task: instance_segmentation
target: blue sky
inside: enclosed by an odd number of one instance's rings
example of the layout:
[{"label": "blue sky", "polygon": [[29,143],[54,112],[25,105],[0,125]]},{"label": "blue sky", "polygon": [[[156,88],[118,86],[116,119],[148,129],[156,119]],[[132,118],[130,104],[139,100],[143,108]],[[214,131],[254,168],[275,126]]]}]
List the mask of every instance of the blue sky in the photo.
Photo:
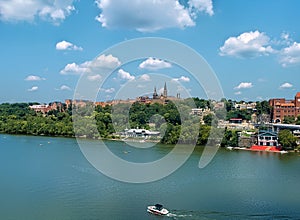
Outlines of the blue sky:
[{"label": "blue sky", "polygon": [[[0,86],[0,102],[42,102],[61,101],[72,98],[81,73],[87,70],[92,60],[109,47],[128,40],[144,37],[162,37],[180,42],[194,49],[205,59],[215,72],[221,84],[226,98],[245,101],[263,100],[275,97],[293,98],[300,87],[300,12],[300,0],[258,0],[248,1],[232,0],[228,1],[210,0],[142,0],[90,0],[38,0],[0,0],[0,33],[1,63],[0,70],[2,78]],[[107,54],[98,62],[118,68],[99,92],[99,99],[106,100],[115,98],[121,85],[141,79],[141,83],[136,85],[141,87],[146,81],[152,89],[155,85],[159,91],[163,86],[163,80],[154,80],[154,73],[162,73],[168,76],[167,84],[171,86],[175,81],[188,90],[191,95],[206,98],[204,92],[196,86],[192,78],[188,73],[165,60],[149,58],[119,67],[118,58]],[[97,80],[101,78],[101,74],[94,74],[90,80]],[[172,95],[176,95],[178,86],[171,91]]]}]

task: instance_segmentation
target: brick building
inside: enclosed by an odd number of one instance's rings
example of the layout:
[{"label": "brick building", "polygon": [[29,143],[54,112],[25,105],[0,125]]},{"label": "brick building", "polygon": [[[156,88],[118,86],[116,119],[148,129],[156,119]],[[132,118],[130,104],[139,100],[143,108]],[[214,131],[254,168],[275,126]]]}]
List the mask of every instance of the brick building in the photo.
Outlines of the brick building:
[{"label": "brick building", "polygon": [[91,105],[95,104],[91,101],[85,100],[78,100],[66,99],[65,102],[66,108],[69,108],[70,106],[83,107],[88,106],[86,105]]},{"label": "brick building", "polygon": [[56,110],[60,112],[63,112],[65,109],[65,105],[63,103],[59,102],[53,102],[49,103],[49,105],[45,104],[32,105],[28,107],[36,112],[40,112],[44,114],[45,114],[52,110]]},{"label": "brick building", "polygon": [[271,118],[272,122],[277,123],[282,123],[284,119],[284,117],[288,116],[296,118],[299,114],[300,116],[300,92],[298,92],[295,97],[294,100],[287,100],[283,98],[279,98],[271,99],[270,98],[269,103],[272,108],[271,114]]},{"label": "brick building", "polygon": [[44,114],[50,111],[51,110],[52,110],[51,106],[49,105],[43,104],[39,104],[41,105],[33,105],[28,107],[36,112],[40,112]]}]

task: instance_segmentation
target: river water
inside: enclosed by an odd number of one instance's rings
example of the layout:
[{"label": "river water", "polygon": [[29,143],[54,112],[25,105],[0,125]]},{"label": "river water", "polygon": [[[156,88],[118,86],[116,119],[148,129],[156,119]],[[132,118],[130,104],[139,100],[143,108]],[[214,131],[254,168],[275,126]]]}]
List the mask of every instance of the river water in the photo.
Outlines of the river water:
[{"label": "river water", "polygon": [[[81,152],[75,139],[61,138],[0,135],[0,219],[24,220],[42,219],[46,220],[61,219],[79,220],[108,219],[300,219],[300,158],[298,154],[290,154],[280,155],[272,153],[263,153],[239,151],[228,151],[224,149],[220,149],[210,164],[201,170],[197,167],[203,148],[196,149],[186,163],[179,169],[168,177],[152,183],[138,184],[123,183],[109,178],[98,171],[88,162]],[[106,141],[113,153],[120,156],[125,160],[143,162],[163,157],[171,150],[170,146],[157,145],[150,148],[132,148],[121,142],[113,141]],[[146,206],[161,202],[170,210],[171,214],[164,217],[152,215],[146,212]],[[98,146],[98,142],[86,140],[87,144]]]}]

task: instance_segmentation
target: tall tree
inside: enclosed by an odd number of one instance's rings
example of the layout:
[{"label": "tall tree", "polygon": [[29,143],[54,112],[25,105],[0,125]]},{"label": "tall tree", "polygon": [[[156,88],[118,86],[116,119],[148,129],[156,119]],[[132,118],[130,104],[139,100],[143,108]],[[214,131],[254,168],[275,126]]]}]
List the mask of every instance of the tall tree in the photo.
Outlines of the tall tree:
[{"label": "tall tree", "polygon": [[291,131],[284,129],[285,130],[281,130],[278,135],[279,142],[282,146],[282,148],[286,150],[290,150],[294,149],[297,145],[297,138],[293,135]]}]

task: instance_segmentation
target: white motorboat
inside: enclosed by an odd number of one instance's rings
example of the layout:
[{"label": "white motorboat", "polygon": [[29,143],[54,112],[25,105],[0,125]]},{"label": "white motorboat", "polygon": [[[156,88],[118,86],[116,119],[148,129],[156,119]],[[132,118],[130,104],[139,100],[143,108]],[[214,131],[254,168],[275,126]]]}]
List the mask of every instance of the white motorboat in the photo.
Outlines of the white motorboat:
[{"label": "white motorboat", "polygon": [[160,204],[155,204],[157,205],[149,206],[147,207],[147,211],[150,213],[157,215],[167,215],[169,212],[166,208],[162,207],[164,206]]}]

